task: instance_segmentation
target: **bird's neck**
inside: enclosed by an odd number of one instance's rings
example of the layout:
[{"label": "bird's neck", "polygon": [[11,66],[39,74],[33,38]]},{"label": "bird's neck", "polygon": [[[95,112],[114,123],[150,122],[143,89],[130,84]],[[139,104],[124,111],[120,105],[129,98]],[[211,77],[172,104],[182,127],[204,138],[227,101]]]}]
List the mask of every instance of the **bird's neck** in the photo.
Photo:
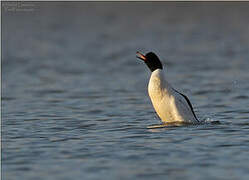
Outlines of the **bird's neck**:
[{"label": "bird's neck", "polygon": [[170,95],[172,91],[172,87],[170,85],[167,81],[164,75],[164,73],[162,69],[158,69],[154,71],[153,71],[151,75],[148,87],[149,94],[152,96],[157,96],[157,98],[161,98],[166,95]]}]

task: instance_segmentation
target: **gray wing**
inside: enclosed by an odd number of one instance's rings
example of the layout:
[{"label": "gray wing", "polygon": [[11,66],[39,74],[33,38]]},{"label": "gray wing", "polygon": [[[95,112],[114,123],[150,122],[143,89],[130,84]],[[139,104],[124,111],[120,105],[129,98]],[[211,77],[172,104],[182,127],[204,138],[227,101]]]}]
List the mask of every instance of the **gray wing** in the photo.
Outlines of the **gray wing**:
[{"label": "gray wing", "polygon": [[196,116],[191,103],[187,96],[181,93],[174,89],[175,92],[179,94],[185,99],[193,114],[196,120],[199,122],[199,121]]}]

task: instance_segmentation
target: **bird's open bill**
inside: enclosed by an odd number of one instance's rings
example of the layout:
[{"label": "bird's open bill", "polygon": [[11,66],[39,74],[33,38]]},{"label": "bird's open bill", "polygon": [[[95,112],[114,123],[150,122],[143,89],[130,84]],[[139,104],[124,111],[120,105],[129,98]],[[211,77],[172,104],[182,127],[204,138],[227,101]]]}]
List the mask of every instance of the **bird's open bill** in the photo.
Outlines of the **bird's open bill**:
[{"label": "bird's open bill", "polygon": [[144,55],[137,51],[136,55],[137,53],[137,56],[136,57],[144,61],[146,60],[146,57]]}]

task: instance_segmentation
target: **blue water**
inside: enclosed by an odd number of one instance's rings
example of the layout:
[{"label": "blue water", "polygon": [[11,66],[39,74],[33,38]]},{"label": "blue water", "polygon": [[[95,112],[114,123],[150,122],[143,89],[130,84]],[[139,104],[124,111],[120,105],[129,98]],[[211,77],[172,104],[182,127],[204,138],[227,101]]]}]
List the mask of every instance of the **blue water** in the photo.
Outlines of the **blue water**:
[{"label": "blue water", "polygon": [[[58,2],[36,3],[32,2],[30,6],[18,11],[3,9],[11,4],[2,6],[2,175],[2,180],[20,180],[103,179],[192,179],[249,179],[249,172],[249,40],[248,31],[249,3],[189,3],[163,2],[159,3],[105,2],[76,2]],[[135,57],[137,49],[142,52],[154,51],[163,61],[168,81],[179,91],[187,95],[191,101],[198,118],[206,122],[199,125],[172,125],[161,128],[148,128],[146,127],[161,124],[153,109],[147,93],[147,85],[150,75],[149,69]],[[211,123],[217,120],[221,123]]]}]

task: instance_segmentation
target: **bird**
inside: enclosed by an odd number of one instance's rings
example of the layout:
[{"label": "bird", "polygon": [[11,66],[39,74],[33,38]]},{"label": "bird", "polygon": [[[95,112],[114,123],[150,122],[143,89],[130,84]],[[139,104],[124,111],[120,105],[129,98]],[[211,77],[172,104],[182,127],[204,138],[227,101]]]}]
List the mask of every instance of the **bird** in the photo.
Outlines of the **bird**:
[{"label": "bird", "polygon": [[191,123],[196,123],[200,122],[194,112],[193,107],[190,101],[187,96],[174,89],[171,85],[166,79],[163,66],[160,60],[156,54],[152,52],[149,52],[144,55],[137,50],[136,57],[141,60],[147,65],[151,72],[150,79],[148,85],[148,93],[151,100],[153,106],[157,114],[160,118],[163,123],[172,123],[176,122]]}]

